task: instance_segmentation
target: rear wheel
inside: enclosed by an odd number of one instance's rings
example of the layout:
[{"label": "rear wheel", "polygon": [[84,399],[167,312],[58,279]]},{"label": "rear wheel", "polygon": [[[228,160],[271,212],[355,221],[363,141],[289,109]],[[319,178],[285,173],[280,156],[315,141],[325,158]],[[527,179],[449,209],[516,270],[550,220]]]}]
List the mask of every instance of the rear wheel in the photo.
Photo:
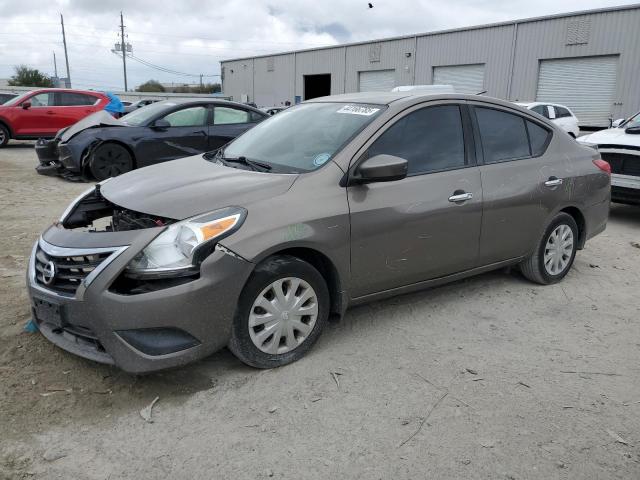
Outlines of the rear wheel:
[{"label": "rear wheel", "polygon": [[89,164],[89,169],[96,180],[101,181],[111,177],[114,177],[133,170],[133,160],[127,149],[121,145],[114,143],[105,143],[96,149],[90,159]]},{"label": "rear wheel", "polygon": [[10,134],[8,130],[5,126],[0,124],[0,148],[6,146],[10,138]]},{"label": "rear wheel", "polygon": [[524,276],[534,282],[542,284],[550,284],[558,282],[568,273],[575,259],[578,239],[578,227],[573,217],[561,211],[549,224],[536,249],[521,265],[521,270]]},{"label": "rear wheel", "polygon": [[286,255],[271,257],[258,266],[245,286],[240,298],[234,322],[229,348],[244,363],[259,368],[271,368],[285,365],[301,358],[312,346],[318,338],[327,320],[329,312],[329,292],[323,277],[313,266],[298,258]]}]

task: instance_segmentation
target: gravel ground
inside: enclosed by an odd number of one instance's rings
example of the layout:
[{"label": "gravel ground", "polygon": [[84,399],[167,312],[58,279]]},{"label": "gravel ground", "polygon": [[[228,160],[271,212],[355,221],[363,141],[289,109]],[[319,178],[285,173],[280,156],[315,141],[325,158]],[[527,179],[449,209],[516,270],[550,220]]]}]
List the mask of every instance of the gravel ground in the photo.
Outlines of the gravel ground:
[{"label": "gravel ground", "polygon": [[[263,372],[243,366],[226,350],[194,365],[139,378],[71,356],[48,343],[42,336],[21,331],[30,314],[23,280],[30,248],[38,235],[86,185],[36,175],[33,144],[24,142],[0,150],[0,224],[2,228],[0,251],[0,478],[68,479],[355,478],[463,478],[467,479],[640,478],[640,300],[640,247],[640,208],[614,205],[608,229],[578,254],[574,268],[560,285],[544,287],[529,283],[516,272],[499,271],[439,288],[351,309],[341,323],[331,324],[308,357],[288,367]],[[150,424],[141,418],[140,411],[158,396]]]}]

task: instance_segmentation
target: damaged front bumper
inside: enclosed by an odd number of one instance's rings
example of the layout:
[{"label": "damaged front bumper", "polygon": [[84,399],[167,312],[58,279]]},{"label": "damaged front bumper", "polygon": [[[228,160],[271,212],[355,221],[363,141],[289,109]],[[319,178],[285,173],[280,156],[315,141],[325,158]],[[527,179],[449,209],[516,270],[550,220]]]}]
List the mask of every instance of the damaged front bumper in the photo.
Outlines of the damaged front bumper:
[{"label": "damaged front bumper", "polygon": [[63,142],[57,137],[53,139],[47,139],[41,138],[36,142],[35,149],[39,164],[36,168],[37,173],[48,176],[61,176],[70,180],[80,181],[85,180],[82,175],[82,171],[81,160],[82,152],[76,150],[72,145]]},{"label": "damaged front bumper", "polygon": [[55,225],[46,230],[34,247],[28,268],[28,288],[34,320],[45,337],[58,346],[79,356],[102,363],[113,364],[130,373],[142,373],[182,365],[204,357],[227,345],[240,292],[252,270],[252,264],[222,247],[216,249],[200,264],[198,274],[192,277],[157,283],[131,285],[122,281],[127,265],[142,249],[162,231],[162,227],[119,232],[74,231]]}]

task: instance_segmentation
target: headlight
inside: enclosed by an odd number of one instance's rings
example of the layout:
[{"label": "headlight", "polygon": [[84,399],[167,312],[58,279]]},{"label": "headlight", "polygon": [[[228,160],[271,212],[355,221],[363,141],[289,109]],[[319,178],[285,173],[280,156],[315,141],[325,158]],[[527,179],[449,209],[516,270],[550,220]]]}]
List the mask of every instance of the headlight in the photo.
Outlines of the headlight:
[{"label": "headlight", "polygon": [[210,246],[215,245],[215,241],[227,236],[237,230],[242,224],[246,215],[246,210],[239,207],[230,207],[169,225],[166,229],[133,258],[127,267],[127,273],[133,276],[166,275],[175,275],[181,272],[188,273],[203,259],[198,254]]}]

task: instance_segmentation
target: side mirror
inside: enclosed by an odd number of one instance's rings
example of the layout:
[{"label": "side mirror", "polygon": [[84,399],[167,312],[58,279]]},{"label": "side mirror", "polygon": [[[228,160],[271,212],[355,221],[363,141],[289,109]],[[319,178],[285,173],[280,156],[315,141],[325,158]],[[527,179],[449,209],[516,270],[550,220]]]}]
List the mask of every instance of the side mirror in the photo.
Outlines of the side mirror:
[{"label": "side mirror", "polygon": [[630,134],[640,134],[640,126],[635,126],[633,127],[629,127],[625,129],[625,133]]},{"label": "side mirror", "polygon": [[167,120],[163,119],[156,119],[151,126],[151,128],[157,129],[159,130],[163,130],[167,128],[171,127],[171,125]]},{"label": "side mirror", "polygon": [[616,120],[611,123],[611,128],[616,128],[620,126],[625,120],[626,119],[621,118]]},{"label": "side mirror", "polygon": [[26,101],[21,104],[22,108],[26,110],[30,108],[32,105],[30,101]]},{"label": "side mirror", "polygon": [[383,182],[399,180],[407,177],[408,167],[408,163],[406,159],[386,154],[379,154],[365,160],[356,168],[351,184],[362,183]]}]

